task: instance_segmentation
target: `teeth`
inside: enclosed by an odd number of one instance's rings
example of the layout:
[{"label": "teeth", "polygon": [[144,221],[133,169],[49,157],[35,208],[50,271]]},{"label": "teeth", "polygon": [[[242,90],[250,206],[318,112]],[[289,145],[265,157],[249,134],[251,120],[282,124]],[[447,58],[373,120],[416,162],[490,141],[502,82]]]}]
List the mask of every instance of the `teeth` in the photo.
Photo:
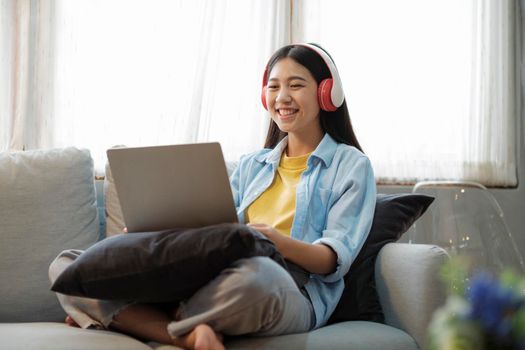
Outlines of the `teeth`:
[{"label": "teeth", "polygon": [[287,116],[285,115],[290,115],[296,112],[296,110],[294,109],[279,109],[279,113],[282,115]]}]

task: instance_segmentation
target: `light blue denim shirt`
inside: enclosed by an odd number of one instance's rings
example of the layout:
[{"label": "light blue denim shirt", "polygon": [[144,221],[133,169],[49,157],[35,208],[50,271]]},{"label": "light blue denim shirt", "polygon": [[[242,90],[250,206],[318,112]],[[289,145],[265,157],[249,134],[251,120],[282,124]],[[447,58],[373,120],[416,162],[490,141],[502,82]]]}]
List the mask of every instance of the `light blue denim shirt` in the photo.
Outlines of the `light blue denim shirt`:
[{"label": "light blue denim shirt", "polygon": [[[344,287],[343,277],[348,271],[351,264],[359,252],[370,231],[376,202],[376,189],[374,175],[369,159],[354,147],[338,143],[326,133],[324,137],[307,161],[307,168],[303,173],[296,189],[296,210],[291,232],[292,238],[306,242],[317,244],[322,243],[332,248],[337,255],[337,267],[334,273],[326,275],[312,274],[305,288],[312,302],[316,317],[315,329],[324,325],[334,310],[342,294]],[[245,212],[249,205],[272,184],[281,156],[287,144],[287,137],[273,149],[266,149],[241,157],[239,164],[230,178],[235,203],[240,222],[244,223]]]}]

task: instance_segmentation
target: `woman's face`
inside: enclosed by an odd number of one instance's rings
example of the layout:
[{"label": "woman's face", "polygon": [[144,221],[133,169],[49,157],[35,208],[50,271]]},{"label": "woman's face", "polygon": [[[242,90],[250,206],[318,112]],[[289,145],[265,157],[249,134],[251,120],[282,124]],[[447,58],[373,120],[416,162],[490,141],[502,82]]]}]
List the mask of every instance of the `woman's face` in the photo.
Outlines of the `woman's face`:
[{"label": "woman's face", "polygon": [[304,135],[310,133],[314,135],[318,134],[321,128],[319,119],[320,107],[318,103],[317,92],[318,85],[311,73],[303,66],[292,59],[287,57],[278,61],[273,67],[269,73],[266,94],[266,99],[269,111],[273,120],[278,126],[280,130],[289,134]]}]

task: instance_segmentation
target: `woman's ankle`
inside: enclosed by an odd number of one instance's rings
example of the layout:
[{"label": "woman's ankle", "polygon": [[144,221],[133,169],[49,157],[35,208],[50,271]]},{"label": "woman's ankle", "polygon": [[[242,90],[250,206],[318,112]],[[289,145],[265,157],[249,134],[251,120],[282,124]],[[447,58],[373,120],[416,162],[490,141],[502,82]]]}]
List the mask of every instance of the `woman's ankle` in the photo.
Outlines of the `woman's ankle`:
[{"label": "woman's ankle", "polygon": [[167,330],[167,326],[172,320],[167,314],[155,308],[148,305],[138,304],[134,304],[124,309],[115,316],[109,326],[111,328],[138,338],[148,341],[153,341],[164,344],[172,344],[172,339]]},{"label": "woman's ankle", "polygon": [[224,350],[223,339],[221,335],[213,330],[211,327],[205,324],[200,324],[187,334],[179,336],[173,338],[173,344],[179,347],[187,349],[204,350]]}]

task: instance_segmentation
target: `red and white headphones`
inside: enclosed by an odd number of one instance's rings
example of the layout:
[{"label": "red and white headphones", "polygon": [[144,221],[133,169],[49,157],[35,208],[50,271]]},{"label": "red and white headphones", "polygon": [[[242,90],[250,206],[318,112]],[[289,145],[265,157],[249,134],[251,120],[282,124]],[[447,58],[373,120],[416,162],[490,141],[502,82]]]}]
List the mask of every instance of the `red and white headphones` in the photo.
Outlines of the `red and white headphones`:
[{"label": "red and white headphones", "polygon": [[[321,81],[318,87],[318,101],[321,109],[328,112],[336,111],[344,102],[344,95],[340,78],[336,67],[333,61],[327,53],[321,48],[311,44],[292,44],[295,46],[300,46],[308,48],[318,54],[323,60],[327,66],[331,74],[331,78],[328,78]],[[262,93],[261,98],[264,108],[268,109],[266,101],[266,92],[268,80],[268,63],[263,74]]]}]

